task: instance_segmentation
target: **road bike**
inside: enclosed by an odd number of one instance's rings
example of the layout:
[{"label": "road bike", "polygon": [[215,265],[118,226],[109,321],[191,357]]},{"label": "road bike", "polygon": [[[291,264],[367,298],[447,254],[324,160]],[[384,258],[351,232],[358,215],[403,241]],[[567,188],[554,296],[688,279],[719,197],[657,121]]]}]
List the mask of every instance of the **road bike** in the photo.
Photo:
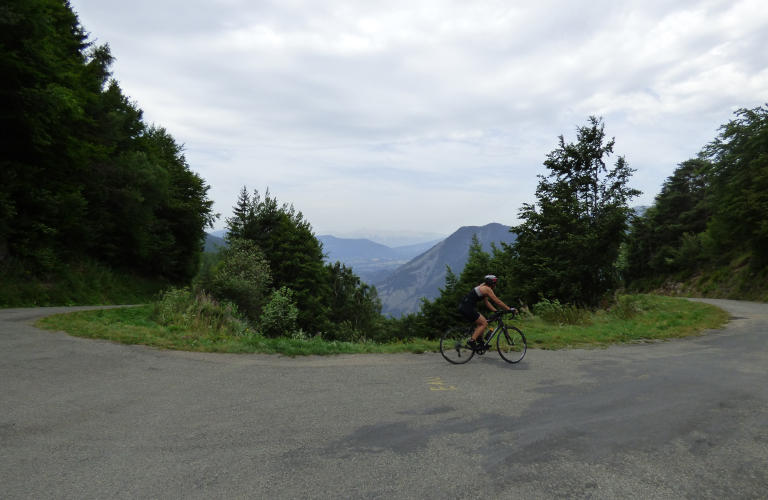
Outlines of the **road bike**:
[{"label": "road bike", "polygon": [[505,324],[503,316],[513,311],[499,311],[488,318],[488,323],[497,322],[496,328],[491,328],[484,342],[480,336],[477,348],[473,349],[467,343],[475,331],[476,325],[471,325],[467,327],[456,327],[448,329],[443,335],[440,342],[440,352],[447,361],[454,364],[462,364],[468,362],[476,353],[480,355],[491,349],[493,338],[496,337],[496,348],[501,358],[510,363],[516,363],[522,360],[527,350],[526,340],[523,332],[514,326]]}]

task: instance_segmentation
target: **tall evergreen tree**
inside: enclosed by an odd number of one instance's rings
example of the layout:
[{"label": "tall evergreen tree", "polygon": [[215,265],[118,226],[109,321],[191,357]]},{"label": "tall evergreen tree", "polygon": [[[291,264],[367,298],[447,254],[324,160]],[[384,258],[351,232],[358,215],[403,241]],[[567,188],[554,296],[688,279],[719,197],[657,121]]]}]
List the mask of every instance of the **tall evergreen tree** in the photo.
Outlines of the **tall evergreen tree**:
[{"label": "tall evergreen tree", "polygon": [[695,236],[705,231],[711,213],[708,192],[708,179],[707,174],[712,165],[701,157],[682,162],[671,176],[664,183],[652,206],[643,214],[632,221],[627,247],[627,279],[632,280],[646,276],[667,274],[678,270],[688,263],[681,251],[686,235]]},{"label": "tall evergreen tree", "polygon": [[228,232],[227,239],[230,243],[239,239],[245,239],[253,242],[262,249],[269,265],[275,288],[287,287],[293,291],[293,299],[299,308],[298,325],[307,332],[313,333],[327,327],[329,308],[329,297],[328,273],[323,260],[322,243],[316,238],[309,223],[292,205],[284,204],[280,206],[275,198],[271,196],[268,188],[263,199],[256,189],[250,199],[244,189],[241,193],[233,216],[226,219]]},{"label": "tall evergreen tree", "polygon": [[190,170],[180,148],[164,129],[145,126],[141,110],[124,95],[109,73],[113,58],[107,45],[93,46],[67,0],[7,0],[0,8],[0,182],[0,259],[14,258],[36,271],[47,271],[59,265],[88,256],[131,271],[181,281],[189,279],[197,268],[204,229],[214,218],[204,181]]},{"label": "tall evergreen tree", "polygon": [[712,163],[710,178],[712,184],[713,218],[711,225],[712,236],[727,248],[747,246],[754,256],[753,265],[762,266],[768,263],[768,108],[758,107],[750,110],[742,108],[736,112],[736,118],[722,127],[721,135],[705,148],[703,153]]},{"label": "tall evergreen tree", "polygon": [[545,165],[550,171],[548,176],[539,176],[540,180],[536,193],[537,204],[524,204],[519,214],[523,222],[510,230],[519,236],[511,249],[511,272],[516,278],[510,295],[531,304],[541,295],[564,302],[594,305],[605,294],[617,286],[618,276],[615,267],[620,245],[624,241],[631,210],[627,205],[628,200],[641,193],[627,186],[632,171],[622,156],[618,158],[613,168],[607,169],[603,158],[613,153],[614,139],[607,141],[601,119],[589,117],[589,126],[577,127],[577,143],[566,143],[560,135],[558,148],[548,155]]}]

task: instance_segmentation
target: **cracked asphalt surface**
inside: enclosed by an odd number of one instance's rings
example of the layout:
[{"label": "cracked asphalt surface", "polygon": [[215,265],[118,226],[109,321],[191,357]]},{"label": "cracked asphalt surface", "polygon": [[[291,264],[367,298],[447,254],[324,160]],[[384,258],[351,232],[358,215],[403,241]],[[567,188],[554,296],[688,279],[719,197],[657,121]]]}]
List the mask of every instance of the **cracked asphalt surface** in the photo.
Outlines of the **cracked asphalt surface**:
[{"label": "cracked asphalt surface", "polygon": [[518,366],[505,363],[494,353],[477,356],[466,365],[452,366],[439,355],[351,355],[298,358],[262,355],[226,355],[165,351],[77,338],[31,327],[37,317],[81,308],[0,309],[0,499],[14,499],[405,498],[444,499],[473,498],[708,499],[768,499],[768,304],[698,299],[720,306],[735,316],[725,329],[709,331],[697,338],[587,350],[530,351]]}]

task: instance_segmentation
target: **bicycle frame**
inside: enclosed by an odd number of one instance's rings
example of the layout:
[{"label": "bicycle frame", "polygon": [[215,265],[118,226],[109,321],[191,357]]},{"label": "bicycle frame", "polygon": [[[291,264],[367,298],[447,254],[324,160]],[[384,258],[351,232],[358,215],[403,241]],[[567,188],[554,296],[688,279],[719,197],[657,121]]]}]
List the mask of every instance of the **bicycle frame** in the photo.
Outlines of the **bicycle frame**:
[{"label": "bicycle frame", "polygon": [[[483,334],[483,340],[486,344],[490,344],[496,336],[500,331],[504,331],[506,325],[503,320],[504,312],[500,313],[498,312],[491,315],[488,319],[488,327],[491,328],[491,323],[495,321],[496,328],[492,330],[492,334],[486,341],[485,334]],[[477,327],[474,324],[469,327],[474,330]],[[513,316],[517,314],[514,312]]]}]

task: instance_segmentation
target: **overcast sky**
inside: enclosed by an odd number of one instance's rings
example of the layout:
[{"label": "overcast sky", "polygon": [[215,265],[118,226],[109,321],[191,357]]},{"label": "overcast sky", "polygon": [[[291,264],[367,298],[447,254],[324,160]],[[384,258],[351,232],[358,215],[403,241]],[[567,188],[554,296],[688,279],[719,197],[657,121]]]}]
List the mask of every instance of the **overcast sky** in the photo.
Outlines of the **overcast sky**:
[{"label": "overcast sky", "polygon": [[574,140],[574,129],[592,115],[604,117],[607,134],[616,138],[616,151],[636,170],[631,184],[645,193],[631,205],[649,204],[678,163],[695,155],[739,107],[753,108],[768,102],[768,3],[763,0],[732,1],[658,0],[626,1],[509,1],[217,0],[71,0],[84,26],[99,43],[109,43],[116,60],[113,71],[124,92],[140,105],[148,122],[164,126],[185,147],[189,165],[211,185],[210,195],[223,217],[216,226],[221,229],[243,185],[263,192],[267,186],[280,202],[292,202],[321,234],[351,235],[363,229],[450,234],[462,225],[515,224],[521,203],[531,202],[546,154],[557,147],[557,135]]}]

